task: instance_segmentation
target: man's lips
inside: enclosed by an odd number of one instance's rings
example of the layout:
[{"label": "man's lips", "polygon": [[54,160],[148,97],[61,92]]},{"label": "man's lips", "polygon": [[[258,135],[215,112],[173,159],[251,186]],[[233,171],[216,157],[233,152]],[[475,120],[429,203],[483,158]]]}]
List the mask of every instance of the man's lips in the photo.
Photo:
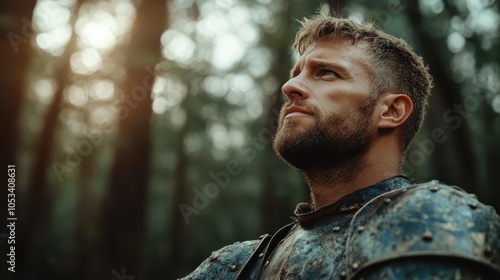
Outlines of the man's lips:
[{"label": "man's lips", "polygon": [[302,108],[295,105],[293,105],[291,106],[286,108],[284,112],[284,116],[285,118],[295,116],[297,116],[312,115],[312,113]]}]

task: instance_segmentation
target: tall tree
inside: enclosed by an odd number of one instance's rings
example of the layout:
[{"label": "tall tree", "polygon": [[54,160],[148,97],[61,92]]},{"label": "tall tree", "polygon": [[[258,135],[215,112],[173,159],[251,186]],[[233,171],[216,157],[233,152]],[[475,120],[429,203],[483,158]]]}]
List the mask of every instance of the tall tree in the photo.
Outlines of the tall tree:
[{"label": "tall tree", "polygon": [[144,0],[137,9],[136,18],[134,25],[131,31],[131,38],[126,63],[127,78],[122,88],[124,94],[121,109],[114,161],[111,171],[109,185],[102,206],[99,224],[104,260],[99,269],[98,279],[104,279],[112,275],[110,271],[120,274],[125,271],[127,275],[139,275],[144,243],[147,199],[152,145],[150,132],[151,128],[152,102],[151,91],[154,78],[153,69],[161,58],[160,38],[166,27],[168,17],[166,0]]},{"label": "tall tree", "polygon": [[[92,207],[90,207],[92,199],[92,184],[95,183],[94,176],[95,170],[94,165],[96,161],[95,152],[87,157],[81,163],[79,167],[79,180],[77,184],[76,219],[75,246],[74,255],[76,259],[73,271],[72,279],[79,280],[83,280],[88,279],[88,269],[90,261],[90,246],[89,237],[92,230],[92,225],[91,221],[93,211]],[[79,141],[89,141],[87,136],[82,136]],[[88,112],[84,112],[86,123],[88,123]]]},{"label": "tall tree", "polygon": [[[49,186],[47,180],[47,176],[53,150],[56,131],[59,123],[58,118],[62,104],[64,90],[69,83],[71,70],[70,65],[70,58],[76,47],[77,35],[73,32],[63,54],[60,59],[60,64],[54,74],[54,79],[58,86],[44,119],[44,126],[38,138],[33,164],[30,174],[24,207],[24,216],[20,226],[20,230],[18,238],[17,261],[19,268],[18,279],[22,279],[22,275],[28,272],[26,268],[30,247],[31,241],[35,233],[43,236],[42,240],[41,248],[45,247],[50,228],[50,217],[51,201]],[[80,3],[80,2],[74,6],[74,15],[71,21],[72,27],[76,21]],[[46,271],[52,271],[49,266],[42,261],[39,265]]]},{"label": "tall tree", "polygon": [[[170,246],[169,266],[171,269],[168,274],[176,277],[180,277],[179,273],[181,272],[183,257],[183,242],[182,238],[186,225],[183,220],[183,216],[179,212],[179,205],[184,202],[185,191],[188,187],[187,168],[188,170],[188,155],[186,154],[185,143],[185,139],[189,129],[190,117],[188,113],[186,120],[181,129],[176,136],[175,152],[176,154],[176,165],[174,173],[174,186],[172,208],[170,214],[171,227],[169,244]],[[188,85],[188,93],[181,106],[185,108],[189,104],[190,88]]]},{"label": "tall tree", "polygon": [[[443,99],[442,103],[450,106],[463,104],[463,99],[461,95],[461,87],[454,81],[449,68],[449,63],[435,48],[435,41],[429,32],[424,26],[424,20],[419,8],[418,1],[411,1],[405,11],[415,35],[416,35],[422,49],[424,58],[430,66],[431,73],[434,77],[436,88],[440,92],[439,97]],[[454,178],[449,178],[449,182],[458,184],[470,191],[474,191],[473,188],[478,179],[476,178],[477,172],[475,166],[476,157],[473,151],[471,141],[472,137],[468,129],[467,120],[463,118],[463,124],[457,129],[453,131],[457,151],[456,155],[458,158],[456,169],[453,173]]]},{"label": "tall tree", "polygon": [[[280,86],[276,90],[272,95],[264,120],[264,124],[263,129],[267,129],[270,123],[276,124],[278,119],[280,109],[283,102],[282,96],[281,87],[289,78],[287,69],[291,69],[290,45],[291,37],[289,33],[292,14],[291,5],[286,5],[284,11],[278,15],[280,20],[278,21],[280,25],[277,31],[272,34],[266,34],[263,41],[275,49],[277,56],[272,68],[271,72],[277,79]],[[262,185],[260,195],[260,231],[270,233],[274,232],[285,223],[288,222],[288,215],[284,213],[289,213],[276,191],[277,185],[279,181],[276,177],[276,168],[277,161],[272,150],[271,143],[266,143],[264,150],[264,154],[267,158],[263,161],[261,173]]]},{"label": "tall tree", "polygon": [[[2,182],[7,182],[8,178],[7,165],[16,165],[17,161],[17,154],[19,139],[19,127],[20,113],[23,101],[24,91],[24,79],[29,63],[32,50],[30,44],[33,33],[31,22],[33,11],[37,0],[22,1],[24,2],[0,1],[0,37],[0,60],[4,66],[0,68],[0,87],[3,91],[0,95],[0,126],[3,130],[0,140],[0,166],[3,170]],[[7,243],[4,238],[3,233],[6,229],[0,231],[2,235],[0,238],[0,251],[7,252]],[[7,203],[1,203],[0,211],[1,211],[0,217],[2,221],[6,221],[7,209]],[[1,198],[7,198],[7,188],[4,186],[0,192]],[[6,253],[0,259],[5,264]],[[2,273],[9,273],[6,269],[2,269]],[[17,174],[18,178],[22,174]]]}]

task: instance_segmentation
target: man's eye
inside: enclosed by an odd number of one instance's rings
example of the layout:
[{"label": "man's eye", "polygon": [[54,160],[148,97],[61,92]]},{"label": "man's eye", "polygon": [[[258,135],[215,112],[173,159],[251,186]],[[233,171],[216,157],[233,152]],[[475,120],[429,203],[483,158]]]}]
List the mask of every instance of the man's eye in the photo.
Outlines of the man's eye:
[{"label": "man's eye", "polygon": [[319,76],[333,76],[337,77],[338,75],[337,73],[331,70],[327,69],[321,69],[319,72]]}]

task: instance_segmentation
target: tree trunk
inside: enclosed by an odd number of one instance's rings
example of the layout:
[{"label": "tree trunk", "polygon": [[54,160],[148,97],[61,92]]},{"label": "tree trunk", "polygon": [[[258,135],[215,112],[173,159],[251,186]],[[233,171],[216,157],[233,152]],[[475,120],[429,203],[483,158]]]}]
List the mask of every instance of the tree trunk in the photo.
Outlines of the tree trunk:
[{"label": "tree trunk", "polygon": [[[30,245],[34,235],[35,234],[39,235],[40,244],[35,244],[34,249],[40,247],[42,253],[39,258],[44,259],[43,253],[47,251],[42,248],[48,243],[50,228],[50,213],[52,204],[47,179],[47,175],[49,168],[54,145],[56,131],[59,123],[58,118],[60,112],[64,89],[68,83],[71,71],[69,61],[76,47],[76,35],[74,32],[61,58],[61,64],[54,74],[58,87],[55,93],[52,101],[45,116],[44,125],[37,142],[36,150],[27,188],[25,203],[23,206],[24,219],[20,223],[20,229],[17,239],[17,265],[20,271],[16,275],[18,279],[22,279],[22,275],[27,272],[26,268]],[[52,271],[44,261],[38,263],[42,270]],[[75,8],[75,15],[72,20],[73,25],[80,6],[77,4]]]},{"label": "tree trunk", "polygon": [[[0,61],[4,64],[0,68],[0,87],[3,91],[0,95],[0,126],[3,131],[0,140],[0,166],[3,176],[2,182],[7,182],[8,178],[7,165],[16,165],[17,161],[17,154],[19,139],[19,123],[24,94],[24,80],[25,74],[28,68],[32,51],[30,41],[33,31],[30,24],[36,0],[22,1],[24,2],[4,1],[0,1],[0,17],[2,20],[0,23]],[[7,252],[8,245],[5,232],[8,232],[5,227],[0,233],[0,252]],[[2,221],[6,221],[8,203],[0,203],[0,217]],[[0,194],[3,199],[7,199],[8,190],[5,184],[1,189]],[[6,254],[2,254],[0,261],[6,265]],[[5,266],[0,275],[10,273]],[[21,207],[18,196],[16,197],[17,205],[16,210]],[[24,175],[16,173],[16,179]],[[20,214],[18,209],[16,215]]]},{"label": "tree trunk", "polygon": [[[185,151],[184,143],[185,138],[189,129],[189,113],[185,122],[177,137],[177,141],[175,150],[177,162],[174,173],[174,191],[172,207],[170,214],[171,214],[171,218],[169,219],[172,223],[169,242],[170,246],[169,266],[172,270],[167,273],[174,277],[180,277],[183,275],[179,275],[183,262],[183,241],[182,237],[185,230],[186,225],[179,210],[178,206],[184,202],[185,192],[188,186],[187,179],[188,157]],[[187,109],[190,92],[188,88],[188,94],[183,102],[183,107]]]},{"label": "tree trunk", "polygon": [[498,148],[498,143],[500,143],[500,116],[495,112],[492,109],[489,105],[486,105],[485,122],[486,127],[485,133],[488,134],[482,137],[486,139],[486,145],[482,147],[485,161],[486,170],[485,171],[486,175],[484,179],[482,195],[478,194],[479,199],[484,203],[492,205],[499,214],[500,212],[500,193],[498,190],[498,183],[500,180],[500,175],[498,171],[500,170],[500,152]]},{"label": "tree trunk", "polygon": [[[439,96],[443,98],[443,104],[448,104],[450,110],[453,105],[459,105],[464,103],[460,93],[462,88],[454,81],[451,75],[451,71],[447,65],[450,65],[439,53],[434,47],[436,43],[427,31],[423,27],[423,19],[418,5],[418,1],[411,1],[405,11],[408,17],[411,26],[420,43],[425,61],[430,65],[431,73],[434,77],[436,88],[439,92]],[[476,182],[477,171],[475,167],[476,157],[472,149],[471,136],[468,127],[466,118],[462,118],[462,125],[451,133],[456,134],[452,137],[456,144],[456,148],[458,160],[456,160],[456,170],[453,171],[454,178],[449,178],[451,184],[456,184],[472,192]]]},{"label": "tree trunk", "polygon": [[[90,260],[90,251],[89,249],[91,244],[89,241],[90,232],[93,230],[91,221],[94,216],[93,210],[90,206],[94,200],[91,190],[94,183],[94,167],[95,159],[94,155],[90,155],[83,160],[80,166],[79,172],[80,171],[77,189],[76,221],[75,238],[75,263],[72,280],[83,280],[88,279],[88,271]],[[87,141],[88,137],[82,137],[81,141]]]},{"label": "tree trunk", "polygon": [[160,38],[166,27],[167,17],[167,8],[165,0],[144,0],[137,10],[137,17],[131,35],[130,52],[127,57],[126,66],[127,78],[123,88],[124,98],[121,104],[121,111],[119,123],[119,128],[113,165],[111,170],[109,187],[103,201],[99,224],[103,253],[103,261],[99,266],[99,272],[98,279],[108,279],[117,274],[133,275],[140,279],[140,264],[144,249],[144,241],[146,222],[146,212],[152,143],[150,134],[151,130],[152,101],[151,93],[154,76],[153,69],[161,58]]},{"label": "tree trunk", "polygon": [[[261,172],[262,184],[260,195],[260,224],[259,229],[261,233],[273,233],[282,226],[289,222],[290,209],[287,209],[285,202],[278,194],[279,182],[276,166],[282,165],[274,154],[272,147],[272,143],[261,143],[266,145],[262,153],[263,160]],[[291,46],[294,35],[290,33],[292,16],[292,8],[289,4],[282,14],[276,15],[281,18],[282,25],[276,34],[267,34],[268,38],[269,44],[275,46],[277,58],[270,73],[277,78],[279,83],[278,89],[272,94],[269,107],[261,129],[260,133],[267,129],[272,128],[273,135],[276,131],[270,124],[277,124],[281,107],[283,103],[281,86],[289,80],[289,70],[292,67],[290,53]]]}]

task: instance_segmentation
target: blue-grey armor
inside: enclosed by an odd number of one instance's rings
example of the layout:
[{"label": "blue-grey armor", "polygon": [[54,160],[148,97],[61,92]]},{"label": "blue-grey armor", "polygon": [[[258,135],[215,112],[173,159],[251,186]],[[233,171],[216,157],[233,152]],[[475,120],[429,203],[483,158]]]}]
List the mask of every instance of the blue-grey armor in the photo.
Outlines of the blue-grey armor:
[{"label": "blue-grey armor", "polygon": [[272,236],[264,234],[259,240],[242,242],[227,246],[215,252],[194,271],[183,279],[189,280],[202,279],[500,279],[500,218],[492,208],[481,203],[473,196],[460,189],[434,181],[413,186],[406,177],[398,176],[352,193],[332,204],[316,209],[305,203],[300,203],[295,211],[295,221],[281,229]]}]

